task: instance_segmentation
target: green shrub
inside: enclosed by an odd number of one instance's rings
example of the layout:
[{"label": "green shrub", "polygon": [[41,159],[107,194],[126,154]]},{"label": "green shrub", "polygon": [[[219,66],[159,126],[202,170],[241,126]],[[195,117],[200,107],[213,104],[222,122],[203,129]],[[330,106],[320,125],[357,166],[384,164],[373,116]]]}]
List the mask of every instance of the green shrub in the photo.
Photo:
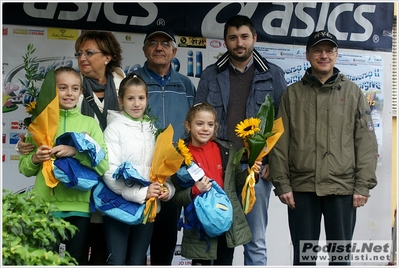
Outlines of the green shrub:
[{"label": "green shrub", "polygon": [[14,194],[7,190],[3,189],[2,204],[2,219],[3,223],[2,242],[2,265],[77,265],[76,260],[66,251],[64,257],[60,257],[58,253],[54,251],[54,246],[75,234],[77,227],[62,219],[54,217],[51,212],[57,210],[53,205],[43,200],[35,195],[34,190],[20,194]]}]

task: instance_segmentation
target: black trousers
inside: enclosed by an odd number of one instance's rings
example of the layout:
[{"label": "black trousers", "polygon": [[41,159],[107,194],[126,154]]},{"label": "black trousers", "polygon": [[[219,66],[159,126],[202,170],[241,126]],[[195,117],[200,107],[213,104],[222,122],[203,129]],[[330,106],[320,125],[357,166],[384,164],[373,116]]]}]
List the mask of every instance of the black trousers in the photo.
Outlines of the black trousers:
[{"label": "black trousers", "polygon": [[217,259],[215,260],[201,260],[193,259],[192,262],[192,266],[202,265],[203,266],[207,266],[211,265],[218,266],[231,266],[233,261],[234,253],[235,248],[228,248],[225,234],[223,234],[218,237],[217,254]]},{"label": "black trousers", "polygon": [[[294,249],[294,256],[293,265],[316,265],[316,261],[301,259],[300,245],[300,241],[309,240],[319,240],[321,225],[321,217],[324,216],[324,227],[327,241],[336,240],[340,240],[347,243],[352,240],[356,219],[356,210],[353,206],[353,195],[340,195],[318,196],[312,192],[294,192],[295,209],[288,208],[288,218],[291,237]],[[334,262],[330,260],[329,265],[350,265],[350,261]]]},{"label": "black trousers", "polygon": [[[85,217],[73,216],[71,217],[64,218],[64,220],[70,223],[78,228],[78,229],[73,237],[67,240],[60,242],[66,244],[66,250],[71,256],[75,258],[80,265],[85,262],[85,257],[87,257],[87,253],[85,250],[85,243],[90,223],[90,217]],[[58,247],[57,250],[58,252]]]},{"label": "black trousers", "polygon": [[150,257],[151,265],[171,265],[173,258],[177,240],[178,222],[182,208],[178,206],[171,200],[167,202],[161,202],[161,210],[157,215],[155,219],[153,232],[151,241],[150,246]]}]

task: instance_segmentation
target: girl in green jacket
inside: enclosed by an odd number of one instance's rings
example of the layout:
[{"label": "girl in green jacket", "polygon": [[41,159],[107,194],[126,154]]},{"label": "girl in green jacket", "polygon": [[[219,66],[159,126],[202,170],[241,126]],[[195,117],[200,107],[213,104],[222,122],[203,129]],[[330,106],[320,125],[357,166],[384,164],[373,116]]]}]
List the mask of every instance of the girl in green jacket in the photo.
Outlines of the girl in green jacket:
[{"label": "girl in green jacket", "polygon": [[[179,184],[175,175],[172,179],[176,188],[174,199],[177,204],[185,206],[189,205],[198,195],[211,189],[210,177],[225,191],[231,202],[233,209],[233,221],[229,230],[221,235],[213,238],[206,236],[205,240],[198,238],[198,232],[197,228],[191,229],[184,229],[182,241],[182,256],[186,258],[192,259],[192,265],[232,265],[235,247],[247,243],[251,240],[252,236],[251,232],[247,224],[241,204],[238,198],[237,192],[241,192],[245,179],[248,174],[246,170],[242,171],[240,163],[233,164],[233,160],[236,150],[231,142],[215,139],[217,126],[216,119],[216,113],[213,107],[207,103],[199,103],[190,108],[186,117],[185,125],[189,135],[187,142],[188,148],[192,156],[195,163],[204,170],[205,176],[196,182],[192,187],[182,188]],[[262,162],[256,162],[259,171]]]},{"label": "girl in green jacket", "polygon": [[[83,165],[91,168],[91,160],[89,156],[86,152],[78,152],[75,147],[64,145],[60,145],[54,146],[57,137],[66,132],[84,132],[97,142],[102,149],[106,152],[106,147],[101,129],[94,118],[82,115],[79,111],[76,105],[82,92],[82,83],[80,75],[76,70],[70,67],[60,67],[55,72],[56,86],[58,91],[59,105],[59,120],[57,132],[54,139],[53,144],[37,146],[29,135],[26,140],[34,145],[35,149],[27,155],[21,155],[19,163],[19,171],[26,176],[36,176],[34,190],[37,196],[51,203],[57,207],[59,211],[53,212],[56,216],[65,220],[76,226],[79,230],[71,239],[61,242],[66,245],[65,250],[80,263],[83,262],[85,238],[89,228],[91,214],[89,206],[91,191],[84,191],[68,188],[63,183],[59,183],[53,188],[47,187],[42,171],[42,163],[54,157],[72,157],[76,159]],[[94,169],[100,177],[108,170],[108,160],[106,156]]]}]

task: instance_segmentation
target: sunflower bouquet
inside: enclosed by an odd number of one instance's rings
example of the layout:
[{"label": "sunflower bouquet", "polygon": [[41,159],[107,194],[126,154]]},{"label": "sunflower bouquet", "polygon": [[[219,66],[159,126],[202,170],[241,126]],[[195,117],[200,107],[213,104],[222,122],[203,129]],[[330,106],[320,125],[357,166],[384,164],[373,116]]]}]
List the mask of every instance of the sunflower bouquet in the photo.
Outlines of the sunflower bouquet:
[{"label": "sunflower bouquet", "polygon": [[283,123],[281,117],[274,121],[274,107],[270,96],[266,95],[265,99],[260,108],[256,117],[248,118],[238,124],[237,125],[235,131],[237,136],[243,139],[244,147],[240,149],[235,157],[236,160],[241,158],[244,152],[247,151],[248,161],[248,167],[249,175],[248,175],[241,194],[244,213],[246,214],[250,212],[256,200],[254,187],[256,182],[254,170],[255,166],[254,165],[255,161],[261,161],[263,157],[269,153],[284,131]]},{"label": "sunflower bouquet", "polygon": [[186,188],[191,187],[195,182],[196,181],[202,178],[205,174],[203,170],[194,163],[192,155],[182,139],[179,139],[177,145],[177,150],[184,158],[184,165],[176,172],[178,182],[181,187]]},{"label": "sunflower bouquet", "polygon": [[[184,159],[182,155],[178,153],[174,146],[172,140],[174,132],[172,125],[169,125],[163,132],[158,135],[156,142],[154,151],[154,155],[150,172],[150,182],[159,182],[162,186],[161,191],[168,191],[164,184],[167,178],[176,173]],[[144,215],[143,224],[150,222],[154,222],[156,217],[157,209],[157,203],[154,197],[153,197],[146,201],[146,207],[144,211]]]}]

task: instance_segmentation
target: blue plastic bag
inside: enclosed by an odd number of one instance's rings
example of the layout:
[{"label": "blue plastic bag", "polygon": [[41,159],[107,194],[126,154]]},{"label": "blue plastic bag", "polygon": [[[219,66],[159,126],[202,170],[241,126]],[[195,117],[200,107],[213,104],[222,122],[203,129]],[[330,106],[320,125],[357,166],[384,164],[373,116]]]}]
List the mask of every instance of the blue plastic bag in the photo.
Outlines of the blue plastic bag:
[{"label": "blue plastic bag", "polygon": [[54,170],[53,168],[54,175],[59,181],[64,183],[67,188],[71,188],[83,191],[88,191],[93,187],[98,184],[99,176],[95,171],[80,164],[78,160],[70,157],[66,157],[64,158],[59,158],[54,161]]},{"label": "blue plastic bag", "polygon": [[212,186],[210,190],[199,195],[193,200],[197,216],[202,225],[204,230],[209,237],[216,237],[229,230],[231,226],[233,218],[233,209],[230,201],[228,197],[224,191],[216,182],[212,180]]},{"label": "blue plastic bag", "polygon": [[[83,191],[88,191],[98,183],[99,175],[93,170],[83,165],[76,159],[72,157],[63,157],[61,158],[57,158],[54,162],[54,170],[53,168],[54,175],[60,182],[64,183],[66,187]],[[105,152],[87,133],[67,132],[58,137],[56,140],[56,145],[66,145],[74,147],[80,152],[87,152],[91,159],[91,166],[94,167],[98,165],[105,157]]]},{"label": "blue plastic bag", "polygon": [[141,224],[143,220],[145,205],[145,203],[141,204],[125,200],[122,196],[115,193],[110,189],[109,189],[101,180],[95,188],[94,188],[92,196],[94,203],[96,209],[104,214],[117,220],[125,223],[130,225],[134,225]]},{"label": "blue plastic bag", "polygon": [[132,165],[130,162],[125,161],[118,167],[112,176],[114,178],[117,180],[121,178],[124,180],[126,186],[131,187],[136,183],[139,183],[144,186],[148,186],[152,183],[149,181],[144,179],[137,171]]}]

